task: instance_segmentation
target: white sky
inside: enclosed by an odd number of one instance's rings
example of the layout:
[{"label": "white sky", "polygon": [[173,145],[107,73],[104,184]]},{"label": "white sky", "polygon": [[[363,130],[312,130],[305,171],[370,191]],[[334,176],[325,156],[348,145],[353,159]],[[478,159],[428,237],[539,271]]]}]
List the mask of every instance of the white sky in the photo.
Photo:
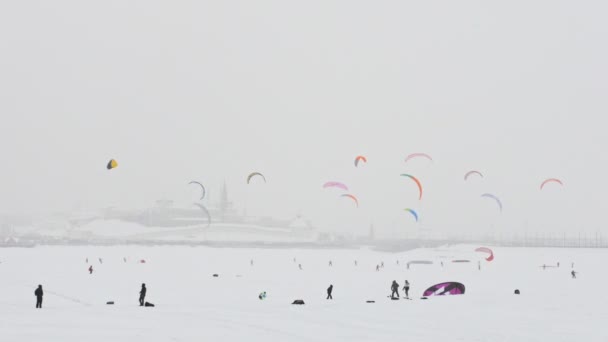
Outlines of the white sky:
[{"label": "white sky", "polygon": [[[356,232],[366,232],[371,222],[384,231],[424,228],[441,231],[527,230],[562,231],[604,231],[608,164],[606,126],[608,61],[606,2],[598,1],[116,1],[3,1],[0,5],[0,150],[3,160],[0,172],[0,213],[46,212],[110,206],[144,207],[161,198],[192,200],[188,181],[195,179],[207,184],[212,196],[225,179],[233,199],[250,214],[287,217],[302,213],[317,225]],[[362,204],[358,210],[338,192],[320,188],[327,179],[346,182]],[[418,200],[415,186],[398,175],[406,171],[419,177],[426,189],[422,202]],[[245,177],[252,171],[264,172],[269,184],[245,186]],[[404,156],[414,152],[428,152],[436,160],[432,165],[421,159],[404,164]],[[505,208],[501,216],[492,202],[478,196],[486,191],[500,196]],[[563,188],[550,186],[539,192],[540,181],[555,176],[566,182]],[[470,169],[482,170],[486,178],[464,183],[461,177]],[[406,206],[418,210],[422,220],[417,227],[403,210]],[[355,155],[365,154],[370,162],[359,170],[352,167]],[[117,158],[120,167],[108,173],[104,166],[110,158]]]}]

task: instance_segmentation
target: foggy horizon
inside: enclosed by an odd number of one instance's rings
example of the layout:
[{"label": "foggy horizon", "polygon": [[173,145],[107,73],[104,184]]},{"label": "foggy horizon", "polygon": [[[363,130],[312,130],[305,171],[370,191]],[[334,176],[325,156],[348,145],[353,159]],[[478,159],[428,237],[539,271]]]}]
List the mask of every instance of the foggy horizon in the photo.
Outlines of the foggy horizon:
[{"label": "foggy horizon", "polygon": [[[385,233],[426,229],[445,233],[549,231],[571,233],[581,231],[608,233],[602,217],[606,202],[608,159],[602,148],[608,142],[603,125],[608,106],[604,98],[608,48],[602,43],[608,30],[603,14],[607,6],[599,2],[515,2],[490,4],[479,1],[417,3],[384,1],[371,3],[310,2],[300,3],[231,1],[218,3],[144,1],[91,3],[58,1],[29,3],[11,2],[0,4],[1,99],[0,150],[5,161],[0,176],[0,215],[36,215],[110,208],[145,208],[164,198],[183,204],[196,202],[196,190],[187,185],[192,179],[203,183],[214,197],[225,180],[237,209],[251,215],[281,218],[303,215],[320,227],[362,234],[373,224]],[[327,181],[342,181],[359,200],[358,208],[339,191],[321,187]],[[424,186],[424,197],[418,201],[418,189],[402,173],[416,175]],[[484,193],[496,194],[505,206],[501,214],[493,202],[479,196]],[[248,173],[262,172],[268,182],[245,183]],[[408,154],[427,152],[434,160],[404,160]],[[538,189],[543,180],[555,177],[565,184]],[[462,180],[465,172],[478,169],[485,177]],[[414,208],[421,218],[418,224],[402,209]],[[120,165],[109,172],[104,166],[113,157]],[[355,156],[365,155],[369,162],[354,167]]]}]

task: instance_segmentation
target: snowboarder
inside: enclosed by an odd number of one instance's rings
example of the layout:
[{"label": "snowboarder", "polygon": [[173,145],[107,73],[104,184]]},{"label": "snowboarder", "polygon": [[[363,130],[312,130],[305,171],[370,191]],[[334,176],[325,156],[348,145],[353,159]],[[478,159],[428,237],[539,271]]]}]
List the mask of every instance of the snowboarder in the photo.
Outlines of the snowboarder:
[{"label": "snowboarder", "polygon": [[[394,299],[399,298],[399,292],[398,294],[399,284],[395,281],[397,280],[393,280],[393,282],[391,286],[392,293],[391,294],[391,299]],[[395,296],[396,294],[396,298]]]},{"label": "snowboarder", "polygon": [[140,292],[139,300],[140,306],[144,306],[144,302],[147,290],[145,283],[142,283],[142,286]]},{"label": "snowboarder", "polygon": [[260,300],[264,300],[266,297],[266,293],[265,291],[259,294],[259,298]]},{"label": "snowboarder", "polygon": [[571,274],[573,279],[576,279],[576,273],[578,273],[573,270],[571,272]]},{"label": "snowboarder", "polygon": [[91,275],[93,271],[93,268],[91,264],[88,270]]},{"label": "snowboarder", "polygon": [[329,299],[333,300],[332,294],[333,288],[333,284],[330,284],[330,285],[327,290],[327,294],[328,294],[326,299],[329,300]]},{"label": "snowboarder", "polygon": [[35,291],[35,295],[37,299],[36,302],[36,308],[41,308],[42,306],[43,294],[43,290],[41,285],[39,285],[37,289]]},{"label": "snowboarder", "polygon": [[409,299],[409,295],[410,283],[407,281],[409,280],[405,280],[405,282],[403,290],[405,291],[405,295],[407,299]]}]

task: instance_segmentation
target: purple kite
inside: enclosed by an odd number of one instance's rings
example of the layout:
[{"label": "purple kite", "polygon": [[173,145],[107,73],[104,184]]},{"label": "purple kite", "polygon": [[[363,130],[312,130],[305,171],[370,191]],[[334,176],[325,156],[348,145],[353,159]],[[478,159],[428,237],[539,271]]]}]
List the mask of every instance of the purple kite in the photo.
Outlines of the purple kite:
[{"label": "purple kite", "polygon": [[465,287],[463,284],[456,282],[447,282],[438,284],[432,286],[426,290],[423,294],[424,297],[432,296],[451,295],[461,295],[465,293]]}]

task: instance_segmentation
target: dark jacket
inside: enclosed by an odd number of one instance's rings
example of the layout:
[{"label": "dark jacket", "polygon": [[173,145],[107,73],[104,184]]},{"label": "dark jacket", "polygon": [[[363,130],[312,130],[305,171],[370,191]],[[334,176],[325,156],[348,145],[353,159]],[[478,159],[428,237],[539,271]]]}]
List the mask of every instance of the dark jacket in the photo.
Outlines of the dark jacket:
[{"label": "dark jacket", "polygon": [[35,296],[38,297],[42,297],[43,295],[43,291],[41,287],[38,287],[35,291]]},{"label": "dark jacket", "polygon": [[140,293],[140,297],[143,297],[141,298],[145,297],[146,293],[147,290],[145,286],[141,288]]},{"label": "dark jacket", "polygon": [[327,293],[330,294],[332,293],[333,289],[333,285],[330,285],[327,290]]}]

